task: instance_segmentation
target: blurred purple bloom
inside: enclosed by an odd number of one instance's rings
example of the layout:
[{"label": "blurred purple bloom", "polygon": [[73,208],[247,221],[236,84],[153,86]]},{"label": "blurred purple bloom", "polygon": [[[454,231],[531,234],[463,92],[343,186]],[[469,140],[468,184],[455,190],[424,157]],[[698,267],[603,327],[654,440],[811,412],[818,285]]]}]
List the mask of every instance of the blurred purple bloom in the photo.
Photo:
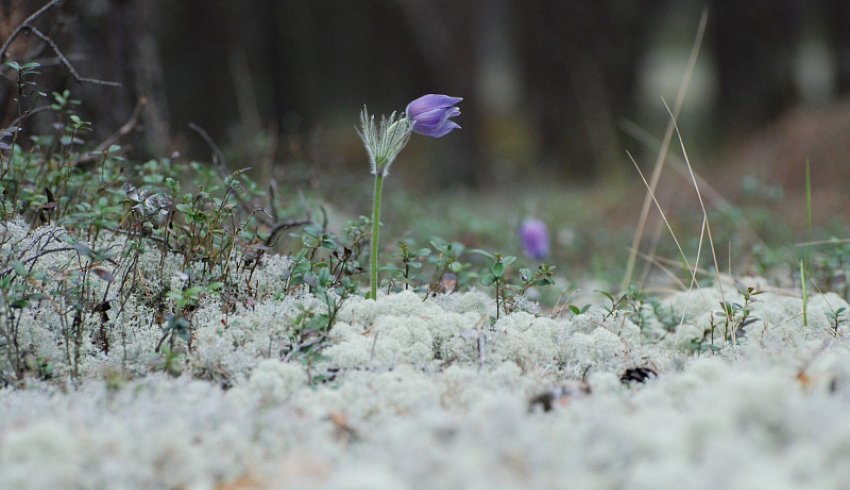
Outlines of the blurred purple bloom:
[{"label": "blurred purple bloom", "polygon": [[460,127],[459,125],[449,119],[461,114],[460,109],[454,106],[462,101],[462,98],[438,94],[428,94],[409,103],[406,108],[406,116],[412,123],[413,131],[423,135],[435,138],[439,138]]},{"label": "blurred purple bloom", "polygon": [[534,260],[540,260],[546,258],[549,254],[549,236],[547,227],[543,222],[537,219],[525,219],[521,225],[519,232],[525,255]]}]

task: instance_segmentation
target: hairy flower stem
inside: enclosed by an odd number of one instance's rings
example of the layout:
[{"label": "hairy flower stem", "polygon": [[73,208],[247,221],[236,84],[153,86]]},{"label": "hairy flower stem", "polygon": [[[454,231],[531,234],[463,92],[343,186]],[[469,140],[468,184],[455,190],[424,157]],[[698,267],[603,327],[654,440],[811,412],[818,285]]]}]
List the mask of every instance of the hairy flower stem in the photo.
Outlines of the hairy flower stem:
[{"label": "hairy flower stem", "polygon": [[380,170],[375,175],[375,181],[373,202],[372,225],[371,251],[370,256],[370,295],[367,297],[377,300],[378,275],[378,257],[379,241],[380,213],[382,189],[384,176]]}]

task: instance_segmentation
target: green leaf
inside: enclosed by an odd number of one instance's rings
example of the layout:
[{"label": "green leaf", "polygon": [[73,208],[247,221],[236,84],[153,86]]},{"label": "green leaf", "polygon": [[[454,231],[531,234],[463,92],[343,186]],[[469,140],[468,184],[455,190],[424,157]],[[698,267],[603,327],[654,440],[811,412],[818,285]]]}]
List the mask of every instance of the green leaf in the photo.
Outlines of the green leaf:
[{"label": "green leaf", "polygon": [[540,286],[545,286],[552,285],[554,284],[554,280],[550,277],[546,276],[548,277],[543,277],[535,281],[534,281],[533,285]]},{"label": "green leaf", "polygon": [[491,274],[484,274],[486,275],[482,276],[481,281],[483,285],[487,286],[491,285],[496,282],[497,278],[493,275]]},{"label": "green leaf", "polygon": [[608,300],[612,302],[612,304],[616,304],[616,300],[612,294],[605,291],[600,290],[596,290],[594,291],[600,294],[601,294],[607,298]]},{"label": "green leaf", "polygon": [[382,271],[397,274],[402,272],[403,270],[397,266],[396,266],[392,264],[388,264],[380,267],[379,270]]},{"label": "green leaf", "polygon": [[26,277],[28,274],[28,272],[23,262],[19,261],[14,261],[13,264],[13,268],[16,274],[22,277]]},{"label": "green leaf", "polygon": [[10,304],[10,307],[14,309],[23,309],[28,306],[29,302],[29,300],[25,298],[14,299]]},{"label": "green leaf", "polygon": [[501,262],[497,262],[491,266],[490,270],[493,276],[497,279],[499,279],[503,277],[505,270],[505,264]]},{"label": "green leaf", "polygon": [[483,256],[495,261],[497,257],[493,254],[485,250],[481,249],[470,249],[470,253]]}]

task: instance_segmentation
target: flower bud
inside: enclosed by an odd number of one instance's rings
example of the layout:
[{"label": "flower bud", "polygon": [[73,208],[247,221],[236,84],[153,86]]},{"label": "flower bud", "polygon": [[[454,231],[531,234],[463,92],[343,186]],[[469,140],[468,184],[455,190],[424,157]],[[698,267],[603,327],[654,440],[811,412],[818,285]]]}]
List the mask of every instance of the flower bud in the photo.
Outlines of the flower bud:
[{"label": "flower bud", "polygon": [[426,136],[437,138],[444,136],[455,129],[460,129],[459,125],[450,119],[461,114],[460,109],[454,106],[463,100],[462,98],[438,94],[428,94],[413,101],[408,104],[405,111],[407,118],[411,121],[413,131]]}]

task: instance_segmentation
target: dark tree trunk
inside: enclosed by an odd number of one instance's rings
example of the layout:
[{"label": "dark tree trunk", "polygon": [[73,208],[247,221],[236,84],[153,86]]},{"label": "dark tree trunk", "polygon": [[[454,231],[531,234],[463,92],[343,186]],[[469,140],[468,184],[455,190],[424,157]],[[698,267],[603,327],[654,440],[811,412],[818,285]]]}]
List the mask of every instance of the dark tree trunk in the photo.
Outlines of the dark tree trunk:
[{"label": "dark tree trunk", "polygon": [[723,124],[723,133],[731,135],[750,130],[774,118],[793,104],[797,96],[794,84],[794,50],[799,41],[803,24],[804,0],[714,0],[711,4],[714,56],[717,64],[719,88],[716,119]]},{"label": "dark tree trunk", "polygon": [[517,2],[519,36],[521,40],[524,80],[539,137],[540,161],[549,174],[581,179],[594,178],[621,159],[618,124],[619,117],[632,115],[637,72],[646,44],[646,38],[654,12],[660,12],[659,4],[647,0],[630,2],[607,0],[592,2],[565,2],[557,0],[539,0],[532,9],[524,3]]},{"label": "dark tree trunk", "polygon": [[834,55],[836,78],[836,88],[839,95],[845,95],[850,94],[850,1],[844,0],[823,0],[823,16],[826,21],[828,38]]}]

